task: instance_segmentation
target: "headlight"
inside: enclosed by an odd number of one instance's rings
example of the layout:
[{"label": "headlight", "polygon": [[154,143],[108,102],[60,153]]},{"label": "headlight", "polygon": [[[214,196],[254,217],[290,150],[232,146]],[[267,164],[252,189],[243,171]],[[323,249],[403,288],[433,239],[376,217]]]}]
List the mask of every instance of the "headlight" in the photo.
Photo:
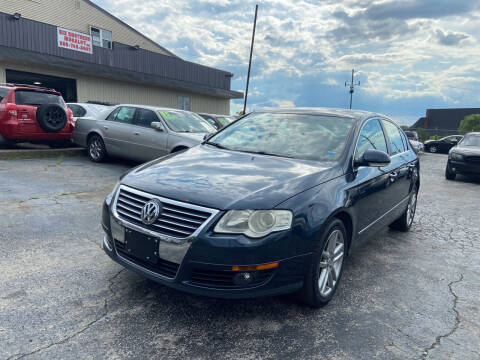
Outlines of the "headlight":
[{"label": "headlight", "polygon": [[463,155],[456,153],[452,152],[451,154],[450,152],[450,158],[454,160],[457,160],[462,161],[464,157],[463,156]]},{"label": "headlight", "polygon": [[213,230],[218,233],[222,233],[243,234],[249,237],[256,238],[262,237],[274,232],[291,229],[292,219],[292,212],[287,210],[230,210],[222,217]]}]

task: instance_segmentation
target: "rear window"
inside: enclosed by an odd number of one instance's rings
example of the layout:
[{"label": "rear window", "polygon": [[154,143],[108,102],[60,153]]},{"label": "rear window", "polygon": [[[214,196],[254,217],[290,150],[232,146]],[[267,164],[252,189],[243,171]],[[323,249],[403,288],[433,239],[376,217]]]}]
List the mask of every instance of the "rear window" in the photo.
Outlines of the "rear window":
[{"label": "rear window", "polygon": [[6,95],[8,93],[9,89],[0,88],[0,103]]},{"label": "rear window", "polygon": [[43,92],[28,90],[17,90],[15,93],[15,103],[18,105],[37,105],[39,106],[45,104],[56,104],[64,106],[64,102],[61,96],[51,93]]}]

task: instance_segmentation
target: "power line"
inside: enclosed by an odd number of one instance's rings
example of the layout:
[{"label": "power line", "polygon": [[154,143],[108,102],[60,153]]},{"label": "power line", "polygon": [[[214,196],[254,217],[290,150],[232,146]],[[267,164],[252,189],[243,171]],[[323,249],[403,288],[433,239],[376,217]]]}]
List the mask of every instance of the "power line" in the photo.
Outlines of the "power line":
[{"label": "power line", "polygon": [[352,109],[352,102],[355,86],[360,86],[360,81],[357,82],[359,83],[354,83],[354,74],[355,70],[353,68],[352,71],[351,82],[347,84],[347,82],[345,82],[345,87],[349,86],[350,100],[350,109]]},{"label": "power line", "polygon": [[250,54],[248,70],[245,95],[244,101],[243,114],[247,113],[246,112],[247,101],[248,95],[248,91],[250,75],[252,59],[253,50],[255,34],[257,17],[258,7],[258,3],[255,8],[255,14],[253,28],[251,44]]}]

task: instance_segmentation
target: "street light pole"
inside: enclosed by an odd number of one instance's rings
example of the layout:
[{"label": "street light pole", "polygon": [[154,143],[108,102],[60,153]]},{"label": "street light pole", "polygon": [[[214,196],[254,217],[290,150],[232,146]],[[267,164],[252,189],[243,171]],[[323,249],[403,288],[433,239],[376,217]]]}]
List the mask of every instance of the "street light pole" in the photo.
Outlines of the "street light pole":
[{"label": "street light pole", "polygon": [[347,85],[349,86],[350,100],[350,109],[352,109],[352,103],[354,90],[355,86],[360,86],[360,81],[357,81],[359,82],[355,84],[354,81],[354,74],[355,70],[353,68],[352,71],[351,82],[348,85],[345,81],[345,88]]}]

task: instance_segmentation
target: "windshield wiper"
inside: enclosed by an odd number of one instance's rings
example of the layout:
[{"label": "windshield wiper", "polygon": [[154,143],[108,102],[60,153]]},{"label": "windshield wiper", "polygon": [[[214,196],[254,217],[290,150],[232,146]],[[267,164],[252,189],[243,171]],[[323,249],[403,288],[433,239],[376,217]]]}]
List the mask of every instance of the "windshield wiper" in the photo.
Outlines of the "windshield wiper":
[{"label": "windshield wiper", "polygon": [[237,151],[247,153],[263,155],[279,157],[288,158],[296,158],[292,156],[291,156],[275,154],[274,153],[270,153],[263,151],[244,150],[242,150],[234,149]]},{"label": "windshield wiper", "polygon": [[208,142],[208,141],[205,143],[211,145],[220,149],[233,150],[229,148],[222,145],[218,143],[212,142]]}]

